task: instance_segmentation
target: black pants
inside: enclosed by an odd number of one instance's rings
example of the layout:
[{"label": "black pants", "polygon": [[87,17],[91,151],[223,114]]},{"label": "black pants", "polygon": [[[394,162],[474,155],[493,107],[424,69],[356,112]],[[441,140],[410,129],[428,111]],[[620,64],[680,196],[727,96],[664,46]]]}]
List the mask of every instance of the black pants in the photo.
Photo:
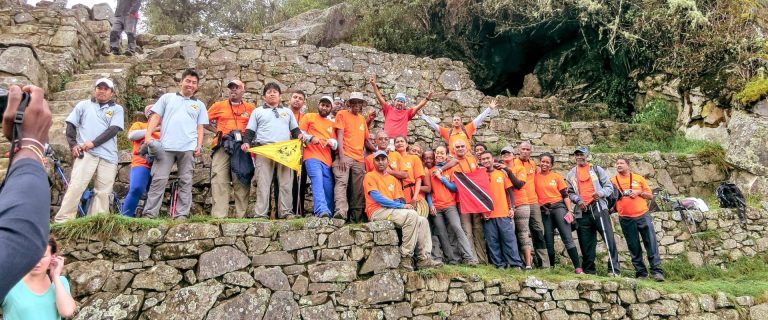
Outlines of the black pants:
[{"label": "black pants", "polygon": [[554,245],[554,228],[558,230],[561,239],[575,268],[581,267],[576,246],[573,240],[571,226],[564,218],[567,213],[567,209],[563,201],[544,205],[541,206],[542,216],[544,227],[544,234],[548,256],[551,266],[555,266],[556,256]]},{"label": "black pants", "polygon": [[300,179],[296,179],[296,173],[294,172],[293,186],[292,190],[293,198],[292,210],[295,210],[295,214],[299,216],[305,216],[304,206],[304,202],[307,188],[307,177],[306,166],[302,164],[301,169],[301,174]]},{"label": "black pants", "polygon": [[[607,210],[599,211],[590,206],[586,211],[582,213],[582,217],[577,219],[578,223],[578,239],[583,258],[582,267],[585,273],[590,274],[596,274],[595,262],[596,256],[597,234],[604,238],[604,240],[607,245],[609,252],[608,273],[619,273],[619,263],[616,245],[610,217]],[[601,226],[601,221],[605,229]]]},{"label": "black pants", "polygon": [[648,271],[644,263],[641,245],[641,236],[642,238],[642,243],[645,248],[650,266],[650,270],[652,274],[663,274],[654,225],[650,214],[647,212],[641,216],[632,218],[630,217],[620,217],[619,221],[627,243],[632,259],[632,263],[635,269],[636,277],[648,277]]}]

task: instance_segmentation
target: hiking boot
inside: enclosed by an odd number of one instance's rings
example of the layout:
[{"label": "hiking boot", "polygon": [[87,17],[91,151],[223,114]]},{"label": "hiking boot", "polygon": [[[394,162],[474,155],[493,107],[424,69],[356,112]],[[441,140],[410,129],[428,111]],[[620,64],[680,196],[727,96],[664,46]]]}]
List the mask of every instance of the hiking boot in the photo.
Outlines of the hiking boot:
[{"label": "hiking boot", "polygon": [[425,258],[427,259],[420,259],[417,263],[416,268],[422,270],[420,269],[438,268],[442,266],[444,264],[440,261],[429,258]]},{"label": "hiking boot", "polygon": [[115,47],[111,48],[110,53],[110,54],[115,55],[120,55],[120,53],[119,48],[113,48]]},{"label": "hiking boot", "polygon": [[474,260],[465,260],[463,263],[471,267],[477,267],[478,265],[478,261]]},{"label": "hiking boot", "polygon": [[124,54],[126,56],[134,56],[135,54],[135,52],[131,50],[126,50]]},{"label": "hiking boot", "polygon": [[576,274],[585,274],[582,268],[576,268],[575,271]]},{"label": "hiking boot", "polygon": [[620,277],[620,274],[612,272],[610,272],[609,274],[608,272],[608,277]]},{"label": "hiking boot", "polygon": [[188,219],[188,217],[186,216],[177,216],[173,219],[179,221],[184,221]]},{"label": "hiking boot", "polygon": [[318,218],[329,218],[331,217],[331,213],[327,212],[323,212],[319,214]]},{"label": "hiking boot", "polygon": [[653,280],[654,280],[658,282],[664,282],[665,280],[665,278],[663,274],[657,273],[652,275]]},{"label": "hiking boot", "polygon": [[335,212],[332,217],[332,218],[337,219],[345,220],[346,222],[346,215],[342,214],[339,212]]},{"label": "hiking boot", "polygon": [[409,271],[414,271],[413,261],[412,257],[401,257],[401,261],[399,265],[399,268],[402,269]]}]

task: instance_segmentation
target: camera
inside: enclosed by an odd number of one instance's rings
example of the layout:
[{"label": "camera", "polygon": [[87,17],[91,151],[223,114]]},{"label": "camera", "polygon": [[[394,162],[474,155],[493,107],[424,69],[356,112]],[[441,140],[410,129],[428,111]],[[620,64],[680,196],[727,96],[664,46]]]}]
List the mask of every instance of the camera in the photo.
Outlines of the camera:
[{"label": "camera", "polygon": [[[0,115],[4,114],[5,110],[7,109],[8,99],[9,94],[8,90],[4,88],[0,88]],[[21,100],[18,108],[22,113],[26,108],[26,107],[29,102],[29,94],[23,91]]]},{"label": "camera", "polygon": [[242,142],[242,134],[240,130],[232,130],[233,138],[234,136],[235,141],[240,142]]},{"label": "camera", "polygon": [[631,195],[633,191],[631,189],[629,190],[625,190],[622,192],[622,196],[629,196]]}]

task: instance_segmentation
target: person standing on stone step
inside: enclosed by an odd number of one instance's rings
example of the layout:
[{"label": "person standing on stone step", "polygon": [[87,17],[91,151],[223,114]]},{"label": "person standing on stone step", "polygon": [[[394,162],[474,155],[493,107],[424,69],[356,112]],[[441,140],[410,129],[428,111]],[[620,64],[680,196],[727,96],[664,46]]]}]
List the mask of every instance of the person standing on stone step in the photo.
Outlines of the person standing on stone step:
[{"label": "person standing on stone step", "polygon": [[531,143],[527,141],[522,141],[518,147],[519,156],[515,160],[515,164],[523,167],[525,171],[525,184],[523,187],[526,193],[526,201],[522,203],[530,208],[530,212],[529,227],[536,259],[537,257],[541,267],[546,268],[550,268],[550,263],[544,238],[544,228],[541,210],[536,192],[535,179],[537,169],[537,165],[533,159],[531,159],[532,147]]},{"label": "person standing on stone step", "polygon": [[532,251],[533,247],[530,234],[531,234],[529,225],[530,219],[530,206],[526,205],[528,196],[525,188],[527,178],[525,168],[519,163],[515,161],[514,153],[514,148],[508,145],[503,148],[500,153],[501,163],[496,167],[506,173],[513,186],[511,190],[512,191],[514,214],[513,218],[516,228],[517,243],[520,247],[525,265],[525,270],[530,270],[532,267]]},{"label": "person standing on stone step", "polygon": [[626,158],[620,157],[614,162],[618,173],[611,180],[615,188],[619,189],[621,195],[616,204],[616,210],[619,216],[619,221],[630,253],[637,278],[648,278],[648,270],[644,263],[641,242],[646,251],[652,278],[657,281],[665,281],[664,272],[662,268],[657,239],[652,217],[650,215],[647,201],[653,198],[652,192],[646,180],[638,174],[632,173],[629,162]]},{"label": "person standing on stone step", "polygon": [[[253,146],[258,146],[287,141],[295,138],[302,139],[301,131],[293,113],[281,104],[281,88],[277,83],[271,82],[266,84],[262,92],[264,104],[253,111],[246,127],[245,140],[241,147],[244,152]],[[279,194],[277,201],[277,218],[286,219],[294,219],[295,215],[292,208],[293,198],[292,190],[293,170],[288,167],[266,157],[261,155],[254,157],[257,194],[255,208],[255,218],[269,218],[270,191],[274,174],[277,174]]]},{"label": "person standing on stone step", "polygon": [[[123,216],[134,217],[138,203],[143,194],[148,190],[151,180],[151,164],[145,156],[140,154],[142,145],[144,145],[144,138],[146,135],[147,121],[144,117],[149,117],[152,105],[145,106],[144,114],[137,121],[133,123],[129,129],[127,137],[132,143],[131,164],[131,168],[129,176],[129,188],[120,211]],[[159,139],[160,135],[160,125],[152,134],[155,139]]]},{"label": "person standing on stone step", "polygon": [[303,141],[306,145],[303,152],[304,167],[310,179],[313,199],[314,215],[321,218],[325,217],[330,218],[333,213],[333,194],[334,180],[331,168],[332,163],[331,152],[339,147],[336,138],[336,132],[333,127],[335,123],[327,118],[332,109],[332,97],[323,95],[318,104],[318,113],[311,113],[305,114],[299,124],[303,134]]},{"label": "person standing on stone step", "polygon": [[113,101],[114,93],[114,83],[108,78],[99,78],[95,83],[93,98],[79,102],[66,119],[67,125],[66,136],[74,161],[68,188],[62,200],[61,206],[53,221],[58,223],[67,221],[75,218],[82,195],[89,183],[94,177],[94,200],[90,208],[85,208],[89,214],[110,213],[109,197],[112,192],[118,165],[117,133],[124,129],[124,112],[123,107]]},{"label": "person standing on stone step", "polygon": [[505,166],[499,163],[495,163],[491,153],[487,151],[480,154],[480,164],[488,171],[490,182],[488,190],[493,201],[494,207],[492,211],[483,214],[483,227],[484,235],[488,248],[488,256],[491,263],[499,269],[510,268],[521,269],[523,265],[518,249],[514,220],[515,210],[513,204],[514,199],[512,193],[513,185],[506,172],[501,170]]},{"label": "person standing on stone step", "polygon": [[235,79],[228,82],[228,99],[216,102],[207,111],[210,124],[205,126],[207,130],[213,132],[217,136],[212,140],[211,185],[212,203],[211,216],[217,218],[226,218],[229,212],[230,190],[232,190],[235,200],[235,210],[234,217],[241,218],[247,214],[251,184],[250,180],[246,185],[240,182],[232,171],[232,155],[236,152],[244,152],[238,148],[234,150],[224,147],[226,139],[233,143],[242,143],[245,130],[251,114],[256,109],[254,105],[243,100],[243,96],[245,92],[245,86],[242,81]]},{"label": "person standing on stone step", "polygon": [[595,260],[596,258],[597,232],[603,237],[609,251],[608,272],[610,276],[619,276],[619,264],[618,255],[607,199],[613,193],[613,186],[605,170],[599,166],[591,164],[587,160],[589,153],[587,147],[578,147],[573,154],[577,165],[567,173],[566,178],[568,185],[567,193],[573,204],[573,214],[577,221],[578,226],[577,233],[582,256],[582,267],[585,274],[596,274]]},{"label": "person standing on stone step", "polygon": [[413,261],[414,251],[418,249],[417,258],[417,268],[421,269],[439,267],[443,264],[431,258],[432,244],[428,221],[414,210],[414,206],[405,202],[402,188],[399,187],[399,183],[396,178],[386,172],[389,165],[387,152],[379,150],[374,153],[374,159],[375,171],[365,174],[363,185],[366,206],[365,211],[370,221],[391,221],[398,227],[402,229],[402,239],[400,248],[401,258],[400,267],[409,270],[413,270]]},{"label": "person standing on stone step", "polygon": [[[155,158],[152,170],[152,179],[143,214],[146,218],[158,218],[165,189],[172,168],[175,163],[178,171],[179,192],[175,219],[184,220],[188,218],[192,202],[192,181],[195,162],[194,158],[201,155],[204,131],[204,125],[209,124],[208,115],[205,104],[194,96],[198,88],[199,76],[197,72],[191,69],[187,69],[182,73],[179,93],[168,93],[161,96],[151,109],[151,114],[145,138],[148,148]],[[156,128],[162,122],[160,139],[156,140],[152,135]]]},{"label": "person standing on stone step", "polygon": [[420,101],[417,105],[412,108],[406,107],[407,99],[405,93],[398,93],[395,97],[393,105],[387,103],[380,91],[376,82],[376,77],[375,75],[370,78],[369,82],[372,87],[378,103],[380,104],[384,118],[384,131],[391,137],[403,136],[407,138],[408,134],[408,122],[418,114],[418,113],[427,103],[431,98],[434,92],[430,91],[425,98]]},{"label": "person standing on stone step", "polygon": [[111,54],[116,55],[120,55],[120,49],[121,35],[123,31],[126,33],[128,41],[128,46],[125,52],[126,57],[135,55],[137,46],[136,43],[136,29],[139,18],[139,10],[141,6],[141,0],[117,0],[117,5],[111,22],[112,24],[112,29],[110,33],[110,44]]}]

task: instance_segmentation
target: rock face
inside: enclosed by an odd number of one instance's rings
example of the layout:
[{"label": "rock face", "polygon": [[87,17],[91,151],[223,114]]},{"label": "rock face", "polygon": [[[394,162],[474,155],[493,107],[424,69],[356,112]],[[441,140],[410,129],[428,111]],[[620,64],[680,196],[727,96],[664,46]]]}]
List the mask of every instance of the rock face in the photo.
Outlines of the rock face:
[{"label": "rock face", "polygon": [[206,319],[209,320],[234,320],[261,319],[266,311],[270,298],[270,292],[266,289],[250,289],[245,292],[240,294],[233,298],[224,301],[216,307],[210,310]]},{"label": "rock face", "polygon": [[154,307],[145,313],[148,319],[202,319],[210,309],[216,301],[220,293],[224,290],[224,286],[214,280],[209,281],[188,287],[183,288],[177,291],[169,292],[168,296],[164,302],[158,306]]},{"label": "rock face", "polygon": [[286,34],[293,39],[297,39],[302,43],[320,46],[327,46],[337,42],[349,36],[357,21],[357,17],[344,2],[323,10],[313,10],[303,13],[281,23],[274,25],[268,28],[267,32],[275,34]]},{"label": "rock face", "polygon": [[251,260],[243,253],[237,249],[232,247],[218,247],[201,255],[199,260],[197,277],[202,280],[217,277],[226,273],[244,268],[251,264]]},{"label": "rock face", "polygon": [[765,183],[768,172],[768,148],[766,148],[766,141],[768,141],[768,118],[756,116],[740,111],[734,112],[729,124],[730,137],[727,145],[726,160],[756,177],[752,183],[740,185],[742,191],[750,191],[755,193],[766,194],[768,191],[768,183]]}]

